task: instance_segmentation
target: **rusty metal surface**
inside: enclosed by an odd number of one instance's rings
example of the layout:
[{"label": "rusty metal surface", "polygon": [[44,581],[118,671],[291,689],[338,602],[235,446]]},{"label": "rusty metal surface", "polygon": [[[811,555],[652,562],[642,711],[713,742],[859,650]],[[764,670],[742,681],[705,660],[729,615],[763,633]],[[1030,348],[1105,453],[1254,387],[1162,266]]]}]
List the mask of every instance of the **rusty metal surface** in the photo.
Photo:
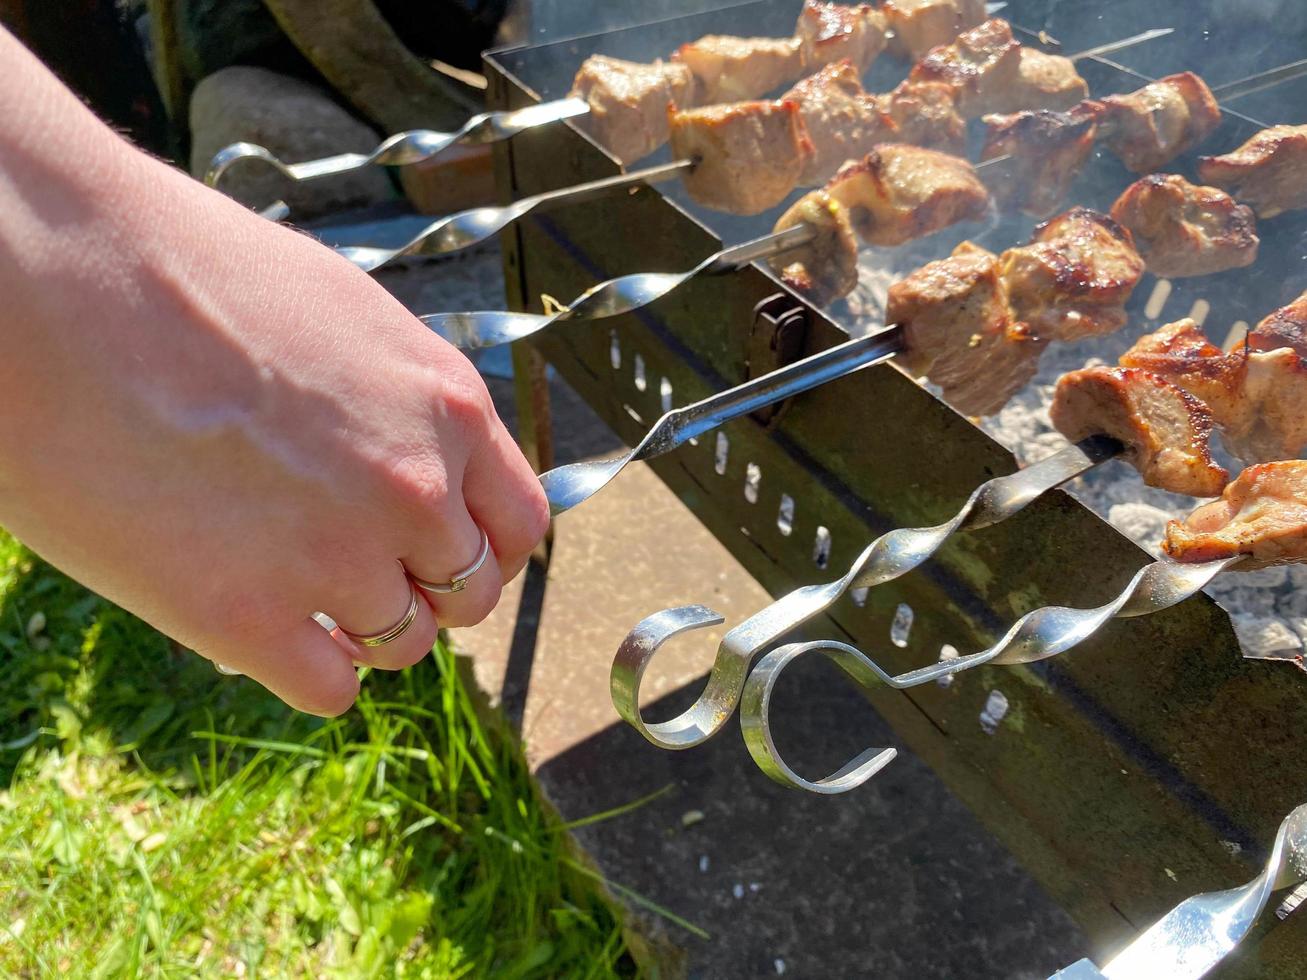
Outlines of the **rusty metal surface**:
[{"label": "rusty metal surface", "polygon": [[[949,686],[874,694],[873,704],[1107,952],[1196,889],[1238,879],[1255,866],[1281,817],[1299,801],[1307,747],[1297,735],[1307,724],[1307,688],[1282,667],[1243,660],[1226,614],[1201,596],[1154,617],[1115,623],[1086,646],[1045,665],[982,668]],[[771,593],[837,575],[872,537],[892,527],[943,521],[982,480],[1016,468],[1009,453],[890,365],[870,369],[796,399],[773,432],[747,418],[725,427],[726,459],[713,437],[654,463],[656,472]],[[1142,551],[1067,495],[1054,491],[1009,522],[950,541],[934,563],[872,592],[864,608],[847,598],[805,633],[847,639],[896,671],[932,662],[947,643],[964,653],[987,646],[1008,622],[1045,603],[1087,604],[1105,601],[1148,559]],[[662,413],[667,385],[674,404],[684,404],[746,379],[754,306],[782,288],[768,274],[752,267],[732,276],[692,283],[647,311],[600,324],[562,323],[534,345],[629,445]],[[643,188],[608,201],[527,220],[504,242],[512,308],[542,312],[542,296],[570,296],[611,275],[684,268],[721,246],[718,239],[657,192]],[[617,166],[577,131],[562,127],[525,134],[497,151],[501,189],[519,196],[613,173]],[[1302,955],[1307,923],[1290,921],[1241,957],[1232,975],[1307,976]],[[492,104],[515,108],[536,96],[492,57]],[[802,353],[813,353],[847,338],[835,323],[811,310]],[[913,608],[915,624],[903,649],[889,641],[890,625],[901,603]],[[1007,697],[1008,713],[993,735],[980,722],[992,691]],[[783,495],[793,502],[792,521],[777,521]],[[595,650],[597,667],[612,653]],[[667,603],[651,594],[650,611]]]}]

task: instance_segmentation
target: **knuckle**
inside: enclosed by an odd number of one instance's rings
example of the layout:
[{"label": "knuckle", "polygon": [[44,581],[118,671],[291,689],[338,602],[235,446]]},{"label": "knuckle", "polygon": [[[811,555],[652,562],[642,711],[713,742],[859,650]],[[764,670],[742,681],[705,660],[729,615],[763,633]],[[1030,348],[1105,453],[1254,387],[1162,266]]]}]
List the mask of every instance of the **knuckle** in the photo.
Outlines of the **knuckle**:
[{"label": "knuckle", "polygon": [[394,644],[392,648],[384,647],[372,652],[375,659],[371,664],[379,669],[395,671],[405,669],[418,663],[425,658],[435,644],[437,629],[434,623],[420,629],[416,625],[412,632],[404,638],[404,642]]},{"label": "knuckle", "polygon": [[451,483],[447,469],[440,461],[427,456],[406,458],[393,466],[390,475],[392,487],[408,510],[415,515],[424,515],[444,509],[451,495]]},{"label": "knuckle", "polygon": [[438,410],[443,416],[463,429],[479,433],[488,431],[490,420],[497,416],[489,391],[479,375],[469,365],[469,370],[453,372],[443,379],[441,392],[438,399]]}]

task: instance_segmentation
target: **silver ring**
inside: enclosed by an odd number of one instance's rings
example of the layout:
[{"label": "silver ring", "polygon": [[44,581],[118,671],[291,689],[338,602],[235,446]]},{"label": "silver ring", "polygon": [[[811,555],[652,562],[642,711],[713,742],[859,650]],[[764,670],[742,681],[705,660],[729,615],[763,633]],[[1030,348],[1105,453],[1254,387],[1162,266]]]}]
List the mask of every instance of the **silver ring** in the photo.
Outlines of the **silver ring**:
[{"label": "silver ring", "polygon": [[484,529],[479,529],[481,540],[479,553],[475,559],[468,567],[454,575],[448,583],[432,583],[413,576],[412,581],[420,588],[428,592],[438,594],[448,594],[460,592],[465,589],[471,576],[477,572],[484,564],[490,554],[490,545],[488,537]]},{"label": "silver ring", "polygon": [[365,647],[377,647],[393,641],[403,635],[411,626],[416,618],[418,608],[419,596],[410,581],[410,602],[407,610],[401,619],[388,629],[378,633],[367,635],[356,634],[342,628],[342,632],[353,641]]}]

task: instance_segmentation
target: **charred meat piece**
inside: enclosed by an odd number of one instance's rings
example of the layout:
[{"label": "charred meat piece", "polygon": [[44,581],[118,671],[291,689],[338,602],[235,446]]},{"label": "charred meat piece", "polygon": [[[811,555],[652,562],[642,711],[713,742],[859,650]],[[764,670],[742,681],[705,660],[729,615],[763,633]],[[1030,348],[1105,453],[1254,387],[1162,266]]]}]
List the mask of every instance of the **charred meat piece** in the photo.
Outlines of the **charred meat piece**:
[{"label": "charred meat piece", "polygon": [[910,81],[934,81],[944,83],[952,89],[960,112],[965,119],[977,117],[997,107],[1003,100],[1003,94],[1018,83],[1022,48],[1014,39],[1007,21],[995,18],[961,34],[950,44],[942,45],[931,50],[915,64],[909,75]]},{"label": "charred meat piece", "polygon": [[960,33],[978,25],[985,19],[985,0],[884,0],[883,9],[894,35],[891,45],[896,54],[916,60],[934,47],[952,42]]},{"label": "charred meat piece", "polygon": [[944,398],[965,415],[987,415],[996,412],[1035,374],[1045,343],[1029,336],[1012,317],[996,255],[965,241],[947,258],[929,263],[889,289],[886,320],[905,327],[905,350],[896,358],[901,367],[915,375],[924,375],[941,387]]},{"label": "charred meat piece", "polygon": [[1125,458],[1137,468],[1147,485],[1178,493],[1204,497],[1217,495],[1228,481],[1228,473],[1210,458],[1211,415],[1198,399],[1154,374],[1140,369],[1099,366],[1070,372],[1059,378],[1049,412],[1054,427],[1073,443],[1099,433],[1117,439],[1125,446]]},{"label": "charred meat piece", "polygon": [[854,227],[862,239],[874,245],[889,246],[903,244],[959,222],[978,219],[988,207],[988,193],[966,160],[928,149],[900,144],[883,144],[873,149],[860,160],[846,163],[826,185],[826,190],[850,211]]},{"label": "charred meat piece", "polygon": [[1138,173],[1147,173],[1159,168],[1205,139],[1220,123],[1220,110],[1210,89],[1197,74],[1188,71],[1168,76],[1128,94],[1103,97],[1104,113],[1100,126],[1104,142],[1122,161],[1127,168]]},{"label": "charred meat piece", "polygon": [[707,35],[694,42],[682,45],[673,56],[673,60],[688,66],[697,81],[699,103],[705,105],[756,99],[782,86],[791,84],[803,74],[802,42],[797,38],[749,38],[720,35]]},{"label": "charred meat piece", "polygon": [[995,90],[992,95],[988,112],[1011,113],[1023,110],[1068,110],[1089,97],[1088,85],[1078,73],[1071,59],[1022,46],[1019,51],[1018,73],[1015,82],[1008,87]]},{"label": "charred meat piece", "polygon": [[1144,263],[1135,250],[1129,233],[1105,215],[1077,206],[1037,227],[1031,244],[1006,250],[1000,258],[1002,273],[1007,281],[1013,311],[1034,335],[1050,340],[1070,341],[1112,333],[1124,325],[1127,318],[1123,307],[1144,272]]},{"label": "charred meat piece", "polygon": [[1183,521],[1170,521],[1162,548],[1173,559],[1184,562],[1205,562],[1241,555],[1249,556],[1232,567],[1243,571],[1307,560],[1307,461],[1287,460],[1250,466],[1225,488],[1221,499],[1199,507]]},{"label": "charred meat piece", "polygon": [[796,37],[801,41],[801,53],[805,69],[809,71],[848,58],[860,74],[865,72],[886,46],[886,15],[865,2],[855,5],[822,2],[818,0],[806,0],[796,26]]},{"label": "charred meat piece", "polygon": [[669,108],[670,143],[675,158],[698,160],[696,167],[684,176],[684,185],[693,199],[706,206],[735,214],[756,214],[780,203],[795,186],[813,154],[796,102],[788,101],[751,101],[684,110]]},{"label": "charred meat piece", "polygon": [[966,122],[958,111],[952,88],[942,82],[914,82],[907,79],[889,93],[877,97],[880,105],[898,129],[897,141],[962,156],[966,149]]},{"label": "charred meat piece", "polygon": [[982,160],[1008,156],[1009,160],[992,168],[986,178],[1001,208],[1013,208],[1038,218],[1046,217],[1055,211],[1092,150],[1101,104],[1088,99],[1065,113],[1046,110],[1023,111],[1010,115],[985,115],[983,120],[987,128]]},{"label": "charred meat piece", "polygon": [[1307,359],[1307,291],[1293,301],[1264,318],[1248,335],[1247,344],[1250,349],[1263,351],[1286,347],[1295,351],[1299,357]]},{"label": "charred meat piece", "polygon": [[1254,209],[1259,217],[1271,218],[1285,211],[1307,207],[1307,126],[1278,125],[1262,130],[1232,152],[1217,156],[1200,157],[1197,171],[1204,182],[1223,188]]},{"label": "charred meat piece", "polygon": [[858,74],[850,61],[844,60],[830,65],[796,84],[781,98],[797,103],[814,152],[798,183],[809,186],[823,183],[847,160],[861,157],[877,144],[895,140],[897,127],[881,109],[878,100],[865,92]]},{"label": "charred meat piece", "polygon": [[1111,213],[1114,220],[1129,229],[1149,270],[1158,276],[1170,278],[1205,275],[1250,265],[1256,260],[1259,242],[1253,211],[1215,187],[1197,186],[1176,174],[1154,174],[1143,178],[1126,188],[1114,204]]},{"label": "charred meat piece", "polygon": [[591,111],[577,121],[620,161],[627,163],[640,159],[661,146],[668,138],[667,107],[670,103],[691,104],[694,100],[694,77],[685,65],[657,61],[651,64],[641,64],[595,54],[585,60],[574,78],[571,95],[585,99]]},{"label": "charred meat piece", "polygon": [[824,190],[817,190],[804,195],[789,208],[776,223],[774,230],[780,232],[801,223],[813,227],[816,236],[807,244],[770,260],[772,267],[787,285],[809,298],[814,304],[823,306],[851,292],[858,285],[857,256],[858,246],[847,209]]}]

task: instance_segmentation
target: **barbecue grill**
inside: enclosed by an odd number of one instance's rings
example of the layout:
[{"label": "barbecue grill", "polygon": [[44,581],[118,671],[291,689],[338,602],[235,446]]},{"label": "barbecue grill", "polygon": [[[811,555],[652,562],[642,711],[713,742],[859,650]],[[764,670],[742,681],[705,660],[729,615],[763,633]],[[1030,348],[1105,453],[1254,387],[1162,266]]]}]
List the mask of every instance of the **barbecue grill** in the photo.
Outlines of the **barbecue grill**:
[{"label": "barbecue grill", "polygon": [[[949,685],[867,690],[873,704],[1105,950],[1117,947],[1193,891],[1185,881],[1237,882],[1260,871],[1279,823],[1301,800],[1307,760],[1307,683],[1292,667],[1244,658],[1227,612],[1200,594],[1155,616],[1113,622],[1073,652],[1035,665],[979,667]],[[652,463],[658,475],[773,595],[839,576],[869,541],[891,528],[935,524],[951,517],[977,484],[1017,468],[1012,453],[893,366],[881,364],[734,423]],[[552,465],[544,365],[552,365],[623,439],[634,446],[662,413],[841,342],[878,324],[874,288],[823,312],[787,290],[767,270],[754,266],[689,282],[652,306],[612,320],[559,323],[514,347],[525,441],[539,468]],[[800,634],[847,641],[894,674],[935,662],[947,646],[963,652],[985,648],[1017,618],[1043,604],[1097,605],[1116,595],[1150,556],[1069,494],[1058,490],[994,527],[951,537],[932,561],[893,582],[845,596]],[[508,295],[513,310],[548,314],[599,281],[629,273],[686,270],[722,246],[768,233],[779,209],[751,219],[708,212],[673,182],[529,215],[502,236]],[[1077,51],[1151,27],[1177,27],[1171,36],[1078,67],[1095,94],[1132,90],[1148,77],[1194,68],[1216,86],[1301,57],[1307,17],[1291,0],[1237,5],[1186,2],[1067,4],[1016,0],[1000,15]],[[594,53],[646,62],[707,33],[787,36],[798,12],[799,0],[762,0],[703,14],[487,55],[491,107],[518,108],[565,96],[578,64]],[[1145,330],[1192,313],[1218,342],[1237,321],[1253,322],[1307,287],[1307,217],[1300,211],[1261,224],[1261,258],[1249,269],[1174,282],[1164,297],[1148,277],[1130,302],[1131,326],[1111,343],[1119,351]],[[498,187],[506,201],[618,173],[619,165],[577,127],[564,123],[527,131],[494,147]],[[1027,240],[1034,222],[1018,215],[953,228],[896,250],[864,250],[864,278],[889,280],[950,251],[964,237],[996,250]],[[1299,81],[1237,101],[1201,152],[1225,152],[1267,123],[1307,123],[1307,82]],[[1234,975],[1307,977],[1307,920],[1299,915],[1262,939],[1254,933]],[[1104,210],[1134,177],[1101,152],[1085,167],[1066,200]],[[904,68],[881,58],[867,77],[868,89],[887,90]],[[1167,168],[1193,174],[1192,155]],[[666,148],[640,166],[671,159]]]}]

